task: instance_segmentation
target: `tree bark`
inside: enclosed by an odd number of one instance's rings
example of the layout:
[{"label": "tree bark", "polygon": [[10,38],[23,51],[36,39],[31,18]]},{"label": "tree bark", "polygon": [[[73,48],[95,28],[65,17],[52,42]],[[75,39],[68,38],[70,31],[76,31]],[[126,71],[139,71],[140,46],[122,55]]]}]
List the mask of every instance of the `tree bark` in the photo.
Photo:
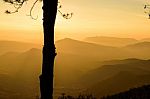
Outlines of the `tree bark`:
[{"label": "tree bark", "polygon": [[43,0],[43,25],[44,35],[44,39],[43,56],[42,73],[40,76],[40,85],[41,99],[53,99],[53,78],[54,64],[54,60],[56,55],[55,51],[54,38],[54,29],[56,17],[57,11],[57,6],[58,0]]}]

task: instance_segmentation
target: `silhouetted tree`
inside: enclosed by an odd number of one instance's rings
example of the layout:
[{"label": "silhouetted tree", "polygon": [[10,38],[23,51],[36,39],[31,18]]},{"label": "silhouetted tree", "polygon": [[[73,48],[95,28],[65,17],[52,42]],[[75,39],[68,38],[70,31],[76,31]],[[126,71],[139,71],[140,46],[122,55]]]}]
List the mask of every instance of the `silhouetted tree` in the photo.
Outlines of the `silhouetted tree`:
[{"label": "silhouetted tree", "polygon": [[[64,18],[68,19],[71,18],[72,14],[64,14],[58,9],[61,8],[61,4],[58,8],[58,0],[43,0],[43,21],[44,39],[43,56],[42,70],[42,74],[40,76],[40,85],[41,99],[52,99],[53,97],[53,78],[54,60],[56,55],[54,41],[54,30],[55,22],[57,11],[58,10]],[[4,1],[13,5],[17,9],[14,11],[10,11],[6,10],[6,13],[9,14],[15,13],[18,12],[18,11],[27,0],[4,0]],[[38,0],[36,0],[33,5],[30,11],[30,15],[33,20],[34,18],[32,16],[32,10]]]},{"label": "silhouetted tree", "polygon": [[53,75],[54,63],[54,59],[56,55],[55,51],[54,38],[54,29],[55,21],[56,17],[57,9],[58,0],[43,0],[43,23],[44,35],[44,39],[43,56],[42,73],[40,77],[40,87],[41,95],[41,99],[53,99]]}]

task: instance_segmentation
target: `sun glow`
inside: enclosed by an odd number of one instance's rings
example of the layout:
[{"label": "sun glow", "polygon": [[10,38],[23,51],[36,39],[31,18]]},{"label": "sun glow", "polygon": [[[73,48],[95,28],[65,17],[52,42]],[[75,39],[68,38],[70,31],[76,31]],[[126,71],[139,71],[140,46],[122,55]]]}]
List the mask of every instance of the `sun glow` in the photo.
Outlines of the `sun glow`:
[{"label": "sun glow", "polygon": [[[106,0],[104,1],[100,0],[96,0],[92,1],[88,0],[88,2],[84,0],[83,1],[77,0],[73,1],[67,0],[65,0],[61,2],[63,6],[62,11],[65,12],[72,12],[74,13],[73,17],[69,20],[64,19],[58,12],[56,23],[55,33],[55,36],[56,40],[67,37],[79,39],[82,39],[88,36],[114,36],[114,35],[118,37],[131,37],[139,39],[142,38],[146,37],[150,37],[149,30],[150,22],[147,18],[147,14],[144,14],[143,6],[144,2],[141,0],[125,0],[121,2],[117,0]],[[0,2],[0,6],[1,10],[0,15],[0,35],[1,39],[8,39],[21,40],[20,37],[23,40],[27,40],[29,38],[31,39],[27,41],[29,41],[33,42],[34,40],[37,42],[41,42],[43,37],[40,37],[43,35],[42,30],[42,3],[37,3],[33,11],[33,16],[35,17],[39,16],[37,20],[33,20],[29,17],[27,16],[33,3],[33,1],[31,1],[24,5],[19,11],[19,13],[11,14],[13,15],[8,15],[4,13],[7,8],[12,10],[12,6],[9,5],[1,1]]]}]

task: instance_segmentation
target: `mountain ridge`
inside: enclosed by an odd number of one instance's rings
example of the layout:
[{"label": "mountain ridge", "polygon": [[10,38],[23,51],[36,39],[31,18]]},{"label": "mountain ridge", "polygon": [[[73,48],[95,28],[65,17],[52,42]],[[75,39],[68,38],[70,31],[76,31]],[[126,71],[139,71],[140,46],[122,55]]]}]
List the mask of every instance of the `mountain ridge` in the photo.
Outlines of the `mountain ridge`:
[{"label": "mountain ridge", "polygon": [[117,47],[125,46],[126,45],[136,43],[138,42],[138,40],[131,38],[125,38],[111,37],[101,36],[98,36],[94,37],[88,37],[83,40],[89,42],[93,43],[105,45]]}]

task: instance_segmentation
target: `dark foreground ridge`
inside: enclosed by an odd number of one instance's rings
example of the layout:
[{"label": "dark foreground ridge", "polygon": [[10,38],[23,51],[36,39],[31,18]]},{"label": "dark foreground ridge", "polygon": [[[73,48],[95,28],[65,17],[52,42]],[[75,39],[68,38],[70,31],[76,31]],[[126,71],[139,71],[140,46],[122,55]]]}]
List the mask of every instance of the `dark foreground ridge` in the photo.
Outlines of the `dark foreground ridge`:
[{"label": "dark foreground ridge", "polygon": [[[144,86],[136,88],[129,89],[128,91],[118,93],[118,94],[111,95],[100,98],[101,99],[150,99],[150,85],[144,85]],[[98,99],[92,95],[88,95],[84,94],[85,95],[72,96],[64,94],[63,94],[57,99]]]},{"label": "dark foreground ridge", "polygon": [[146,85],[141,87],[131,89],[127,91],[116,94],[109,96],[107,96],[100,99],[150,99],[150,85]]}]

